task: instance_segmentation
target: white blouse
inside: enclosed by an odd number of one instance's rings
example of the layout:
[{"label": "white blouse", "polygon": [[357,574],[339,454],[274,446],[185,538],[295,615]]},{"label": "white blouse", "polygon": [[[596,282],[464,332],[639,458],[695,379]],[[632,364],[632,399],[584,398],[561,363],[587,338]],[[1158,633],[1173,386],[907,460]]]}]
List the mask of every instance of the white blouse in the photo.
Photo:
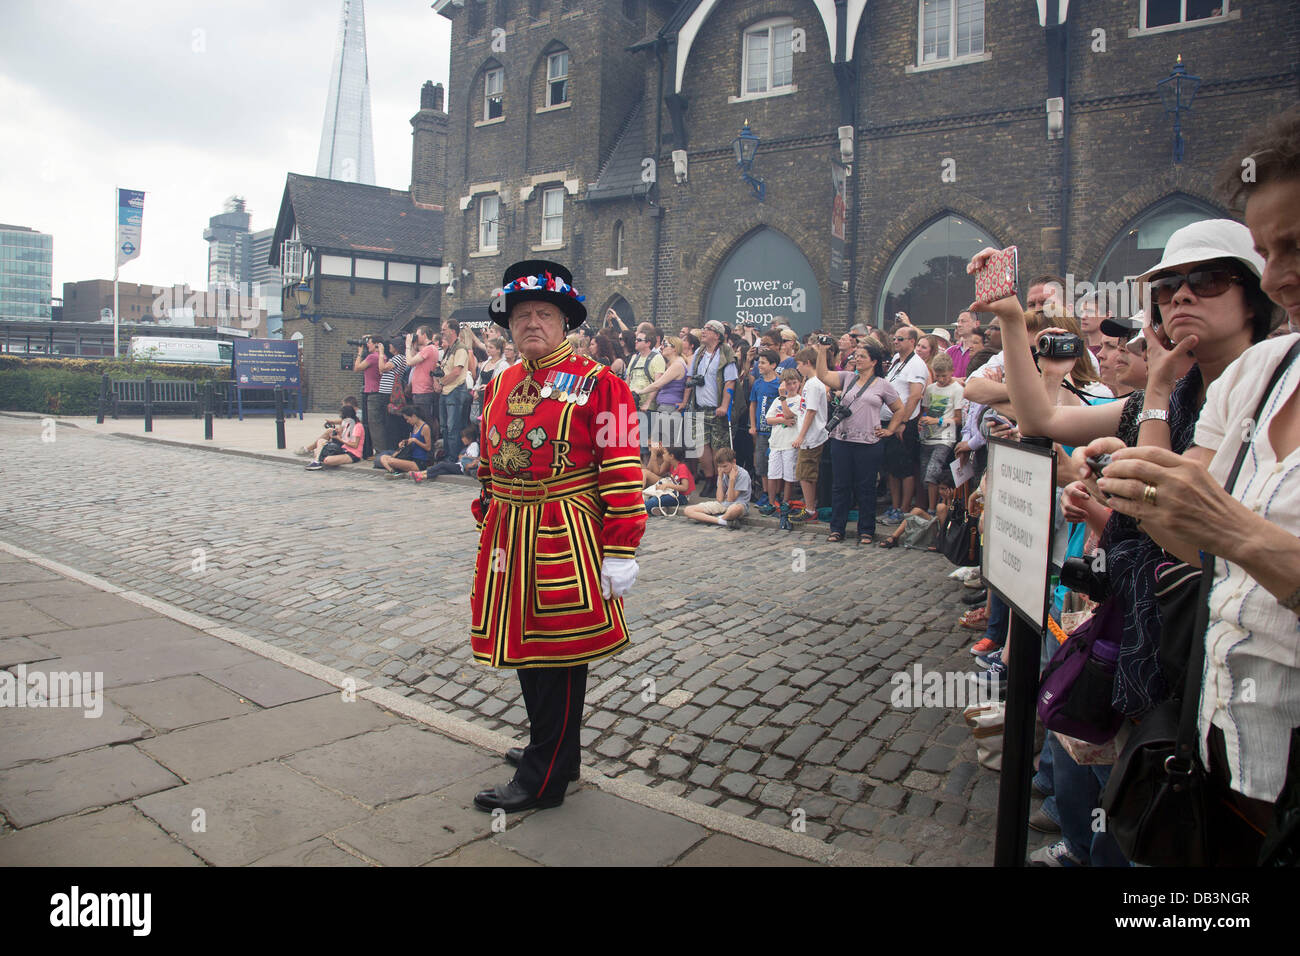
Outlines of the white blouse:
[{"label": "white blouse", "polygon": [[[1215,580],[1210,596],[1203,683],[1198,729],[1203,760],[1207,760],[1206,737],[1212,724],[1224,734],[1232,788],[1248,797],[1271,802],[1277,799],[1284,783],[1292,728],[1300,725],[1300,619],[1239,566],[1218,557],[1215,562]],[[1216,451],[1208,470],[1221,483],[1226,482],[1243,440],[1254,435],[1232,492],[1246,507],[1290,533],[1300,535],[1300,447],[1279,462],[1269,440],[1269,425],[1300,385],[1300,358],[1284,372],[1256,423],[1250,420],[1273,373],[1297,337],[1293,334],[1261,342],[1246,350],[1210,387],[1195,431],[1195,445]]]}]

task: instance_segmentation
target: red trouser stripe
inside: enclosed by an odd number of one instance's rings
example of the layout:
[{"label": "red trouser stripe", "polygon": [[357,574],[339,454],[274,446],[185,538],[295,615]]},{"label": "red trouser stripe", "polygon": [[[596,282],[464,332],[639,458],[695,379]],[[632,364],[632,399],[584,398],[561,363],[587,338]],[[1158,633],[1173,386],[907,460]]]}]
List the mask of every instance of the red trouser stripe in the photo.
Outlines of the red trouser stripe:
[{"label": "red trouser stripe", "polygon": [[566,672],[566,692],[565,713],[560,735],[542,784],[537,794],[538,798],[544,793],[552,772],[555,760],[562,745],[567,727],[567,721],[570,705],[572,668]]}]

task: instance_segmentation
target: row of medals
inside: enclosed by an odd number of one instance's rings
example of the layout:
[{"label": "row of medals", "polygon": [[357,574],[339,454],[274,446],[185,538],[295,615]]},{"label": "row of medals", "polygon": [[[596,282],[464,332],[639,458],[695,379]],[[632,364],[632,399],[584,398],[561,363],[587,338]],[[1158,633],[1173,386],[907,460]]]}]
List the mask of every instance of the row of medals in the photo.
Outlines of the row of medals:
[{"label": "row of medals", "polygon": [[584,377],[571,373],[550,372],[541,390],[542,399],[554,396],[559,401],[580,405],[588,404],[590,394],[595,384],[595,377]]}]

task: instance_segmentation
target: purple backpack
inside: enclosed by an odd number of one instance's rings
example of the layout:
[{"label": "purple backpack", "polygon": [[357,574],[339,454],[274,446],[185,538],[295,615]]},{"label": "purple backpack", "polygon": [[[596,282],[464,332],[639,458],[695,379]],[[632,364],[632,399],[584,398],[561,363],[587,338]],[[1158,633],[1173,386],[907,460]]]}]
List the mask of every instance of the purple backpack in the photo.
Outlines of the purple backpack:
[{"label": "purple backpack", "polygon": [[1113,708],[1111,700],[1122,631],[1122,618],[1115,599],[1102,602],[1091,617],[1077,628],[1055,653],[1043,673],[1038,694],[1038,713],[1046,728],[1088,742],[1098,744],[1106,743],[1116,735],[1124,716]]}]

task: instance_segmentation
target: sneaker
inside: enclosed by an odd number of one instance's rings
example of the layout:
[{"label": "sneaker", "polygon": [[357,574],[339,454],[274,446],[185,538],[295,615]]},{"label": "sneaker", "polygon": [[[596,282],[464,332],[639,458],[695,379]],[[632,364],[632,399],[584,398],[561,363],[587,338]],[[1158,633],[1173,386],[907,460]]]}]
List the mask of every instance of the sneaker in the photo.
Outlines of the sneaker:
[{"label": "sneaker", "polygon": [[802,506],[791,510],[788,515],[788,522],[804,522],[809,520],[808,513]]},{"label": "sneaker", "polygon": [[977,699],[990,701],[1004,700],[1008,681],[1008,675],[1005,666],[998,661],[996,666],[975,675],[975,692]]},{"label": "sneaker", "polygon": [[961,602],[968,606],[975,606],[984,603],[987,599],[988,593],[985,588],[980,590],[973,590],[960,598]]},{"label": "sneaker", "polygon": [[426,471],[416,470],[411,472],[407,473],[417,483],[421,482],[427,479],[427,475]]},{"label": "sneaker", "polygon": [[302,446],[294,450],[295,456],[311,456],[314,452],[314,448],[309,446]]},{"label": "sneaker", "polygon": [[318,461],[314,460],[306,464],[305,469],[308,470],[321,470],[324,466]]},{"label": "sneaker", "polygon": [[1080,867],[1087,864],[1073,855],[1063,839],[1056,843],[1039,849],[1030,854],[1028,858],[1028,865],[1042,867]]},{"label": "sneaker", "polygon": [[986,606],[981,606],[963,614],[959,621],[959,626],[966,629],[977,631],[985,631],[988,627],[988,612]]},{"label": "sneaker", "polygon": [[977,656],[976,659],[977,664],[988,671],[1001,671],[1005,672],[1006,666],[1002,661],[1001,648],[997,648],[991,652]]},{"label": "sneaker", "polygon": [[976,576],[962,581],[962,586],[968,589],[977,590],[985,589],[986,585],[981,576],[977,574]]},{"label": "sneaker", "polygon": [[407,473],[399,470],[394,469],[387,473],[387,477],[392,478],[399,478],[397,479],[405,478]]},{"label": "sneaker", "polygon": [[777,506],[768,503],[762,503],[757,506],[757,509],[760,514],[764,516],[770,516],[778,511]]},{"label": "sneaker", "polygon": [[762,508],[770,505],[769,497],[766,492],[763,492],[755,503],[758,508]]},{"label": "sneaker", "polygon": [[1029,828],[1036,831],[1044,833],[1060,833],[1061,829],[1059,823],[1053,819],[1040,807],[1029,817],[1028,824]]},{"label": "sneaker", "polygon": [[985,637],[980,640],[970,648],[970,654],[980,657],[987,655],[999,649],[999,645],[989,638]]}]

